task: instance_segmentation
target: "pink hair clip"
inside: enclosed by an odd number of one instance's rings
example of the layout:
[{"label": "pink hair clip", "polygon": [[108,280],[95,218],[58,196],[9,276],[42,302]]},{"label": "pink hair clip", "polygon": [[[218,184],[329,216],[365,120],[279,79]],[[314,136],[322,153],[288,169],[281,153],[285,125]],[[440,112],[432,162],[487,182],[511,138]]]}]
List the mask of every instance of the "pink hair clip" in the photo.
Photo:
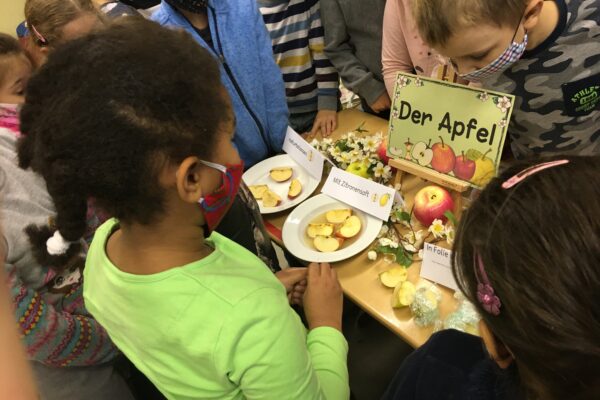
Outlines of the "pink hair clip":
[{"label": "pink hair clip", "polygon": [[476,260],[475,274],[477,282],[477,299],[484,309],[485,311],[494,316],[498,316],[500,314],[501,302],[494,290],[485,271],[481,257],[478,253]]},{"label": "pink hair clip", "polygon": [[28,24],[28,25],[31,29],[37,38],[41,45],[47,46],[48,45],[48,41],[40,34],[33,24]]},{"label": "pink hair clip", "polygon": [[502,183],[502,189],[508,189],[514,186],[522,181],[529,176],[546,169],[565,164],[569,163],[569,160],[564,159],[542,163],[529,167],[523,170]]}]

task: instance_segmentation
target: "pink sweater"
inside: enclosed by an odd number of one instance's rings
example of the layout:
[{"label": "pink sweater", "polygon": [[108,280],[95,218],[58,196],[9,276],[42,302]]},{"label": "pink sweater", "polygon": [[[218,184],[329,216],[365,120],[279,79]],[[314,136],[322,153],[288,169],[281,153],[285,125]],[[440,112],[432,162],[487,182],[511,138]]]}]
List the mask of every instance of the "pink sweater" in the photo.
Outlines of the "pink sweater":
[{"label": "pink sweater", "polygon": [[411,12],[410,0],[387,0],[385,8],[383,26],[382,55],[383,75],[388,94],[392,97],[397,72],[407,72],[453,82],[459,81],[452,68],[445,64],[441,58],[430,48],[423,41],[420,36]]}]

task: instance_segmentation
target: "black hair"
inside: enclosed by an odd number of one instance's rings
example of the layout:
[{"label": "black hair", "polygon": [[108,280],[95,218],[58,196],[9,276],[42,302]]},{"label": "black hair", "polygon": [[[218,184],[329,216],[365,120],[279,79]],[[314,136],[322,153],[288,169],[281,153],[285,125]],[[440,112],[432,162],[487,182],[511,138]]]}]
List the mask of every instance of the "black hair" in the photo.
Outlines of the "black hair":
[{"label": "black hair", "polygon": [[[530,397],[548,399],[586,399],[599,398],[600,341],[600,157],[562,157],[570,162],[538,172],[509,189],[502,188],[502,183],[527,167],[545,160],[516,163],[490,182],[463,216],[458,229],[454,246],[453,273],[461,290],[473,303],[492,332],[514,355],[521,382]],[[501,302],[500,313],[496,316],[486,312],[477,300],[477,286],[481,279],[476,276],[474,261],[480,255],[490,283]]]},{"label": "black hair", "polygon": [[149,224],[163,211],[163,191],[158,182],[158,172],[165,163],[176,163],[191,155],[210,160],[212,150],[222,123],[232,117],[220,79],[220,72],[215,59],[185,32],[163,28],[142,18],[128,17],[119,20],[96,32],[63,45],[53,52],[38,73],[30,80],[21,114],[21,127],[23,135],[18,147],[19,163],[22,168],[30,167],[44,177],[56,208],[56,227],[66,241],[76,241],[81,238],[86,228],[87,199],[91,198],[104,211],[122,222]]},{"label": "black hair", "polygon": [[[28,58],[25,52],[21,47],[17,39],[9,35],[4,33],[0,33],[0,58],[8,57],[13,56],[23,56],[24,58]],[[0,82],[2,82],[5,77],[6,67],[5,65],[0,65]],[[0,60],[0,63],[3,64],[4,60]]]}]

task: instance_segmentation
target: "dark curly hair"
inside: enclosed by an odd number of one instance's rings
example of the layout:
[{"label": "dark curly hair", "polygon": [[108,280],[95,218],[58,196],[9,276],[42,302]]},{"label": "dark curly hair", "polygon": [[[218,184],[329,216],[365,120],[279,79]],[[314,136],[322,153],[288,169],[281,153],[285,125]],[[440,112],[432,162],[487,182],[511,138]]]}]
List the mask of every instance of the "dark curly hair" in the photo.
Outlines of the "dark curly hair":
[{"label": "dark curly hair", "polygon": [[0,33],[0,83],[2,83],[5,78],[6,72],[8,68],[7,64],[4,62],[6,57],[19,56],[27,57],[24,51],[19,44],[18,40],[9,35],[4,33]]},{"label": "dark curly hair", "polygon": [[[492,332],[514,355],[520,380],[530,398],[553,400],[564,399],[600,399],[600,268],[600,157],[560,157],[568,159],[570,163],[553,167],[530,176],[512,188],[502,189],[502,183],[524,169],[541,161],[517,163],[492,180],[464,215],[458,228],[454,248],[453,272],[460,289],[473,303]],[[500,313],[496,316],[485,311],[477,300],[477,280],[474,263],[475,255],[480,255],[490,283],[501,302]]]},{"label": "dark curly hair", "polygon": [[78,241],[86,229],[87,200],[91,197],[102,210],[124,222],[150,224],[163,210],[163,191],[158,184],[158,172],[165,163],[176,163],[191,155],[210,160],[219,127],[231,117],[218,66],[214,58],[183,31],[167,29],[141,18],[129,17],[118,21],[96,32],[63,45],[51,54],[47,62],[30,81],[21,113],[21,126],[23,137],[18,146],[19,164],[22,168],[30,167],[44,177],[56,208],[55,226],[66,241]]}]

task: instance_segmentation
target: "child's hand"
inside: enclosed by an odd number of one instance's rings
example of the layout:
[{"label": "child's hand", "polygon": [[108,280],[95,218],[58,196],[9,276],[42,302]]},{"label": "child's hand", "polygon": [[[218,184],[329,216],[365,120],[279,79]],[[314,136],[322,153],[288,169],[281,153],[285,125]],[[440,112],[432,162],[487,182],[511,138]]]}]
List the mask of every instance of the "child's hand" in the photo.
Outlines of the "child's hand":
[{"label": "child's hand", "polygon": [[333,110],[320,110],[317,114],[314,121],[312,129],[309,135],[311,137],[313,136],[320,130],[322,137],[326,137],[330,136],[333,131],[337,128],[337,112]]},{"label": "child's hand", "polygon": [[306,288],[306,284],[307,268],[287,268],[275,273],[276,276],[284,286],[291,304],[295,304],[302,305],[302,298]]},{"label": "child's hand", "polygon": [[306,318],[310,329],[312,329],[322,326],[327,326],[332,327],[341,331],[342,320],[343,298],[342,290],[335,271],[328,263],[311,263],[308,267],[308,283],[303,299]]}]

